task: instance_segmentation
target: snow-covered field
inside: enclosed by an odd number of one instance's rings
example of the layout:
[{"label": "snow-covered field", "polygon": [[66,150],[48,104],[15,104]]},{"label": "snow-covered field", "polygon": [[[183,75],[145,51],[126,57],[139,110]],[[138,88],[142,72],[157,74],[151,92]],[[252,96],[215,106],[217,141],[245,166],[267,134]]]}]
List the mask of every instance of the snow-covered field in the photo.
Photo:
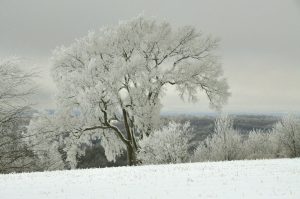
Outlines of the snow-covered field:
[{"label": "snow-covered field", "polygon": [[250,199],[264,198],[268,199],[275,198],[281,199],[286,198],[300,199],[300,159],[280,159],[276,160],[239,161],[225,162],[197,163],[170,165],[127,167],[62,171],[38,173],[31,173],[0,175],[0,199],[41,199],[45,198],[54,199],[70,199],[137,198],[141,199],[146,198],[178,198],[182,199],[187,198],[252,198]]}]

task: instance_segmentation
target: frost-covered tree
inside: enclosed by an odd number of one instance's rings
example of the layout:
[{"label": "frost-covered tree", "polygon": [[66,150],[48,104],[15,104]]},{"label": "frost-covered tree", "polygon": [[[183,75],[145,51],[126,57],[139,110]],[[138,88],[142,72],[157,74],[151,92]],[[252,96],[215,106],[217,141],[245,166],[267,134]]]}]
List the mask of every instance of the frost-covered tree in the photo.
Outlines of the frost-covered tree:
[{"label": "frost-covered tree", "polygon": [[30,170],[33,164],[33,155],[24,142],[24,134],[25,126],[30,116],[30,106],[29,97],[33,94],[34,88],[33,80],[34,74],[31,72],[26,72],[22,67],[24,66],[22,61],[17,58],[8,58],[6,59],[0,59],[0,173],[14,172]]},{"label": "frost-covered tree", "polygon": [[153,19],[147,19],[143,17],[138,17],[128,21],[120,22],[118,26],[105,27],[96,32],[91,32],[86,36],[77,40],[69,47],[61,47],[56,49],[53,56],[53,76],[58,88],[58,103],[61,109],[75,110],[79,112],[80,126],[76,125],[78,138],[89,132],[95,133],[101,136],[105,149],[110,156],[118,155],[124,148],[127,152],[129,165],[136,164],[136,153],[139,147],[137,143],[139,139],[149,135],[158,125],[161,106],[161,100],[168,86],[175,86],[180,96],[192,101],[197,101],[197,94],[202,91],[206,94],[210,102],[211,107],[218,109],[225,103],[229,95],[227,82],[223,77],[222,68],[214,52],[218,45],[218,40],[197,31],[192,26],[186,26],[174,29],[168,22],[158,22]]},{"label": "frost-covered tree", "polygon": [[225,115],[220,115],[217,119],[216,117],[214,134],[210,137],[206,138],[195,150],[193,160],[196,161],[213,161],[232,160],[241,159],[241,149],[242,149],[241,145],[242,141],[241,137],[238,131],[233,128],[233,120],[229,116]]},{"label": "frost-covered tree", "polygon": [[280,149],[281,156],[294,158],[295,157],[300,157],[300,118],[294,115],[288,115],[283,117],[281,121],[276,124],[273,130],[277,137],[277,141],[279,145]]},{"label": "frost-covered tree", "polygon": [[243,149],[244,153],[243,155],[245,159],[260,159],[275,158],[277,154],[277,145],[274,139],[274,133],[271,131],[265,132],[261,130],[252,130],[249,134],[247,139],[246,139],[243,144]]},{"label": "frost-covered tree", "polygon": [[140,148],[137,158],[144,164],[157,164],[176,163],[180,163],[185,162],[189,160],[189,155],[188,150],[189,146],[188,144],[191,137],[191,129],[189,123],[182,124],[171,122],[166,126],[162,127],[160,130],[156,130],[147,137],[145,137],[139,142]]}]

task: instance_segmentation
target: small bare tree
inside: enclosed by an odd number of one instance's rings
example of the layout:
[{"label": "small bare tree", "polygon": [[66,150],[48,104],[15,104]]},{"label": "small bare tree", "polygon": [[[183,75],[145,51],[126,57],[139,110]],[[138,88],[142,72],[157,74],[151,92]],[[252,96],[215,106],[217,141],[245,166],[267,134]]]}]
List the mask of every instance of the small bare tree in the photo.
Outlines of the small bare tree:
[{"label": "small bare tree", "polygon": [[21,69],[21,61],[17,58],[10,58],[8,59],[0,59],[0,172],[4,173],[22,171],[30,169],[33,163],[32,160],[33,155],[24,143],[24,133],[26,124],[29,120],[30,114],[30,104],[27,99],[34,93],[34,87],[32,79],[34,75],[32,72],[26,72]]}]

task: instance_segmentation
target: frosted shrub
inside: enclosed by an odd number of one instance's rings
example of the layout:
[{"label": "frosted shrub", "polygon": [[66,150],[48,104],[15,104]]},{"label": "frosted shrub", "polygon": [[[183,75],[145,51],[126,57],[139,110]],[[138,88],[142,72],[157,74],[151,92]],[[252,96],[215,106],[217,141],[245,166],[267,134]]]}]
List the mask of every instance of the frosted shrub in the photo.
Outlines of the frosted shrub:
[{"label": "frosted shrub", "polygon": [[232,125],[233,125],[232,119],[231,119],[226,115],[222,115],[216,119],[215,124],[215,131],[213,135],[202,142],[194,152],[193,161],[213,161],[232,160],[241,159],[241,144],[242,140],[240,135],[238,131],[233,129]]},{"label": "frosted shrub", "polygon": [[27,128],[27,132],[26,139],[27,143],[31,146],[31,149],[38,158],[36,163],[40,169],[45,170],[59,170],[64,169],[65,165],[62,159],[62,157],[59,151],[61,136],[59,136],[59,128],[53,124],[55,119],[54,116],[46,114],[40,114],[35,116],[34,116]]},{"label": "frosted shrub", "polygon": [[180,163],[188,161],[189,157],[188,150],[188,142],[190,138],[190,133],[191,129],[189,123],[180,124],[173,122],[169,122],[168,126],[164,126],[163,128],[152,133],[147,137],[145,136],[139,143],[141,148],[138,154],[138,159],[144,164],[154,164],[175,163]]},{"label": "frosted shrub", "polygon": [[244,147],[243,149],[245,158],[248,159],[260,159],[275,158],[276,156],[276,149],[277,147],[276,140],[274,140],[274,133],[272,132],[264,132],[260,130],[254,130],[249,133],[248,139],[246,139],[243,145]]},{"label": "frosted shrub", "polygon": [[276,135],[280,150],[280,156],[287,157],[299,157],[300,155],[300,118],[293,115],[289,115],[284,117],[283,117],[281,121],[276,124],[273,130]]}]

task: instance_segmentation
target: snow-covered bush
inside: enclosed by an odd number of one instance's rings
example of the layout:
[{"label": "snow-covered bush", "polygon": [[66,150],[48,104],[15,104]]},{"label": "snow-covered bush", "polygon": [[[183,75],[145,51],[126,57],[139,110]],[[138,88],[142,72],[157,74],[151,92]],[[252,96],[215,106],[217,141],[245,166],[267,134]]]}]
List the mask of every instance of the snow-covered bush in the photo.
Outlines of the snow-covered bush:
[{"label": "snow-covered bush", "polygon": [[242,145],[241,147],[242,140],[241,136],[237,130],[233,129],[233,120],[226,115],[222,115],[216,119],[215,124],[215,131],[213,135],[205,140],[201,142],[194,152],[193,161],[212,161],[233,160],[239,159],[242,157],[241,152]]},{"label": "snow-covered bush", "polygon": [[66,165],[65,165],[63,160],[62,155],[59,151],[60,146],[62,146],[62,135],[60,135],[59,129],[55,123],[55,119],[54,115],[50,115],[44,114],[35,115],[30,122],[27,128],[27,132],[26,139],[29,146],[31,146],[31,149],[38,158],[37,164],[40,168],[40,170],[55,170],[64,169]]},{"label": "snow-covered bush", "polygon": [[189,160],[188,145],[190,137],[191,128],[189,123],[182,124],[171,122],[168,125],[163,127],[163,128],[152,133],[147,137],[146,136],[139,142],[140,148],[138,155],[138,159],[144,164],[153,164],[176,163],[180,163],[185,162]]},{"label": "snow-covered bush", "polygon": [[271,131],[266,132],[259,130],[254,130],[249,133],[249,134],[248,138],[244,141],[243,145],[244,157],[246,159],[262,159],[275,158],[276,156],[276,152],[277,146],[274,133]]},{"label": "snow-covered bush", "polygon": [[285,157],[291,157],[291,158],[300,156],[300,118],[295,116],[296,115],[288,115],[283,117],[281,121],[276,124],[273,130],[277,138],[277,141],[279,145],[280,154],[278,155]]}]

